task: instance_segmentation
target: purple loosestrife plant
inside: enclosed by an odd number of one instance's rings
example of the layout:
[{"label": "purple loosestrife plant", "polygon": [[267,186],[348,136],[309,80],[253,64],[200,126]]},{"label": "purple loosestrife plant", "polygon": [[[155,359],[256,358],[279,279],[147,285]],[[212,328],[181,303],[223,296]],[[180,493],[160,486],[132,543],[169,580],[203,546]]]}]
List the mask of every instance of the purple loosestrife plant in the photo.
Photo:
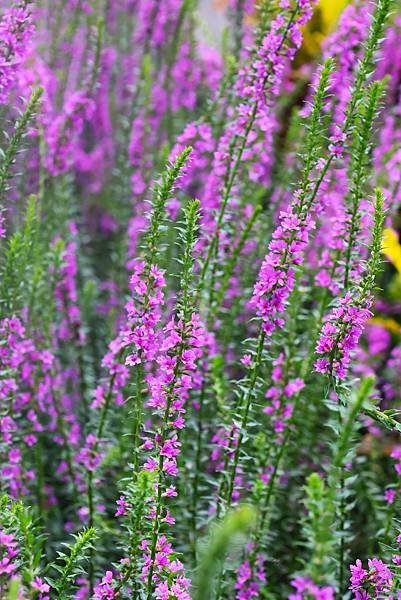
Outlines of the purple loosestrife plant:
[{"label": "purple loosestrife plant", "polygon": [[[242,412],[242,419],[237,441],[235,445],[233,464],[229,478],[227,497],[228,506],[231,505],[237,468],[240,456],[242,440],[246,429],[255,385],[258,380],[266,336],[272,333],[273,328],[283,324],[276,317],[272,318],[271,311],[275,315],[284,309],[284,297],[289,295],[293,285],[293,274],[284,271],[292,263],[286,263],[287,259],[293,255],[294,265],[300,259],[302,250],[305,244],[303,237],[306,233],[307,227],[302,221],[309,221],[305,199],[309,185],[309,175],[313,167],[312,154],[312,140],[316,140],[320,123],[320,116],[328,85],[332,65],[329,61],[324,67],[316,94],[311,117],[310,140],[309,153],[305,161],[304,182],[304,187],[296,196],[293,212],[281,216],[283,225],[276,230],[276,238],[271,243],[271,250],[272,254],[267,257],[262,265],[258,280],[255,286],[252,303],[257,306],[262,323],[261,330],[258,338],[256,354],[251,359],[249,366],[249,388],[240,400],[239,408]],[[272,298],[271,302],[263,297],[265,293]],[[305,233],[299,231],[301,225],[306,228]],[[280,285],[289,285],[284,291]],[[271,309],[266,309],[268,302]],[[284,236],[284,240],[280,240],[280,236]]]},{"label": "purple loosestrife plant", "polygon": [[[155,185],[147,235],[145,239],[145,261],[138,261],[130,282],[132,289],[138,300],[138,307],[131,301],[126,306],[128,321],[121,329],[117,338],[109,344],[110,351],[103,360],[103,365],[109,369],[109,376],[104,384],[97,387],[94,392],[94,400],[92,408],[101,410],[96,435],[89,433],[80,456],[81,461],[87,472],[88,478],[87,490],[88,498],[89,524],[92,528],[94,521],[93,476],[102,459],[99,449],[112,399],[118,404],[122,402],[122,390],[127,383],[129,366],[137,367],[137,377],[136,400],[134,407],[134,470],[138,468],[137,454],[139,447],[142,416],[142,361],[154,358],[157,335],[154,329],[160,319],[158,306],[163,300],[162,288],[164,284],[163,274],[155,264],[158,255],[161,234],[165,217],[165,205],[173,190],[190,153],[190,147],[179,155],[174,164],[168,165],[161,178],[160,182]],[[125,351],[131,347],[134,349],[131,353]],[[126,361],[122,360],[127,353]]]},{"label": "purple loosestrife plant", "polygon": [[[186,210],[186,230],[184,234],[184,253],[182,258],[181,297],[177,309],[177,317],[166,326],[160,354],[157,360],[161,368],[158,381],[153,380],[149,383],[150,397],[148,404],[152,407],[160,421],[159,430],[155,435],[154,440],[145,441],[149,450],[156,450],[156,459],[150,455],[143,468],[157,474],[155,489],[155,503],[151,510],[151,537],[149,541],[144,540],[145,560],[144,573],[147,577],[147,595],[150,600],[154,584],[156,597],[165,589],[164,593],[175,595],[183,600],[189,597],[188,591],[189,581],[182,572],[183,568],[178,562],[169,560],[170,549],[165,552],[160,534],[162,520],[169,524],[174,522],[168,509],[163,507],[163,497],[175,496],[175,484],[168,485],[169,479],[178,476],[177,460],[180,450],[179,432],[185,425],[185,408],[189,392],[194,384],[194,375],[197,369],[197,360],[202,357],[203,328],[191,304],[193,259],[192,254],[196,238],[199,202],[193,201]],[[162,574],[164,567],[176,574],[171,585],[168,576],[165,581]],[[156,554],[165,555],[168,564],[157,564]]]},{"label": "purple loosestrife plant", "polygon": [[339,300],[338,307],[334,308],[326,317],[316,348],[316,353],[320,356],[315,363],[315,367],[318,372],[325,373],[337,379],[344,379],[352,357],[352,353],[356,348],[367,321],[372,314],[370,310],[373,303],[373,295],[375,287],[375,281],[380,269],[381,235],[384,219],[383,207],[384,199],[379,190],[376,195],[375,218],[372,247],[370,257],[365,268],[365,273],[359,286],[349,292]]}]

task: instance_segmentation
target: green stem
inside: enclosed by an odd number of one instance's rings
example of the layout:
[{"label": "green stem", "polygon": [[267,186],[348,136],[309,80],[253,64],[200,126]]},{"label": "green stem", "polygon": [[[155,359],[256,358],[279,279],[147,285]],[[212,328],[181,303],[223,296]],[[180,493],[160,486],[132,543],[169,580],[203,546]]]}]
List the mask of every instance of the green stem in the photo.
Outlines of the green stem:
[{"label": "green stem", "polygon": [[134,475],[138,472],[139,466],[139,454],[140,438],[142,419],[142,396],[143,374],[143,367],[141,362],[137,367],[136,372],[136,391],[134,403],[134,413],[133,436],[133,471]]},{"label": "green stem", "polygon": [[206,389],[206,374],[202,385],[199,402],[199,409],[197,415],[197,430],[195,446],[195,471],[192,488],[192,499],[190,509],[191,514],[190,519],[192,533],[191,546],[194,565],[196,568],[197,560],[197,528],[198,502],[200,475],[203,445],[203,431],[204,405]]},{"label": "green stem", "polygon": [[[156,513],[153,522],[150,549],[150,563],[147,581],[147,599],[151,600],[153,593],[153,578],[158,537],[159,537],[161,512],[163,507],[162,500],[162,496],[163,490],[162,481],[164,477],[163,471],[164,461],[164,455],[159,453],[158,469],[156,507]],[[172,381],[169,386],[166,396],[166,405],[161,428],[160,435],[158,441],[158,445],[162,448],[167,438],[168,430],[168,422],[170,414],[170,409],[174,396],[174,391],[180,372],[182,358],[182,354],[184,350],[184,338],[180,345]]]},{"label": "green stem", "polygon": [[[88,522],[89,528],[93,528],[94,522],[94,512],[93,489],[93,472],[90,470],[88,470],[87,475],[87,485],[88,507],[89,514],[88,517]],[[92,547],[89,552],[89,565],[88,569],[89,589],[89,594],[92,598],[94,591],[94,551]]]}]

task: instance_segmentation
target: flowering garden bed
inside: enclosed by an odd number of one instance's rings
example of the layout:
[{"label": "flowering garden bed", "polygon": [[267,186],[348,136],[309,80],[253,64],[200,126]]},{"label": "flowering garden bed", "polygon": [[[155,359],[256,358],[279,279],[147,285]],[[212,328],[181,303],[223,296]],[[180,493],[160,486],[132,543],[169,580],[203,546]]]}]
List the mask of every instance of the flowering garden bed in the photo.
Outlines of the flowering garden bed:
[{"label": "flowering garden bed", "polygon": [[339,2],[304,0],[232,0],[215,8],[225,11],[226,30],[217,48],[194,0],[0,0],[0,100],[1,106],[0,203],[0,599],[130,598],[136,600],[356,599],[401,598],[401,249],[399,242],[401,194],[401,4],[394,0]]}]

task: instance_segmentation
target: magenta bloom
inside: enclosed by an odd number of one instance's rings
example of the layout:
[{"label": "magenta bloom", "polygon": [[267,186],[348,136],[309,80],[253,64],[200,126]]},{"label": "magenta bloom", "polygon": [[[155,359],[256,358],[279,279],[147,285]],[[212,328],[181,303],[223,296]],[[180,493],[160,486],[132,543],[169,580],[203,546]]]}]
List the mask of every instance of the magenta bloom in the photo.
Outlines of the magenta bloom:
[{"label": "magenta bloom", "polygon": [[360,560],[358,558],[355,564],[350,566],[351,575],[350,582],[350,588],[355,595],[355,600],[363,600],[371,598],[376,598],[382,594],[386,594],[390,592],[392,588],[393,579],[393,575],[389,567],[379,559],[373,558],[368,560],[368,570],[364,569]]},{"label": "magenta bloom", "polygon": [[310,578],[298,576],[291,583],[296,590],[296,593],[292,593],[288,596],[288,600],[305,600],[312,598],[315,600],[334,600],[334,589],[330,586],[318,587]]},{"label": "magenta bloom", "polygon": [[340,379],[344,379],[347,373],[350,364],[353,351],[355,351],[357,347],[367,321],[372,314],[370,310],[372,303],[372,299],[369,295],[363,307],[357,302],[349,292],[339,302],[337,307],[333,309],[326,318],[326,321],[322,328],[320,337],[316,347],[316,353],[321,356],[315,363],[315,368],[317,372],[331,374]]}]

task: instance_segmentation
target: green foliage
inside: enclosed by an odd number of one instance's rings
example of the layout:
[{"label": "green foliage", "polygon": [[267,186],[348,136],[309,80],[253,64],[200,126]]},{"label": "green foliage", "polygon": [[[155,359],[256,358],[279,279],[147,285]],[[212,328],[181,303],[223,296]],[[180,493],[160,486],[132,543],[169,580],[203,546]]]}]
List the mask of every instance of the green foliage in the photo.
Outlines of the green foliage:
[{"label": "green foliage", "polygon": [[186,322],[188,317],[184,312],[191,309],[193,302],[190,297],[194,290],[192,289],[194,260],[193,253],[194,247],[197,239],[197,235],[199,216],[199,208],[200,204],[198,200],[191,200],[184,209],[184,228],[180,228],[179,231],[182,250],[178,260],[181,265],[180,282],[180,299],[177,309],[183,313],[179,316]]},{"label": "green foliage", "polygon": [[389,17],[391,8],[393,4],[393,0],[377,0],[370,29],[368,38],[364,47],[364,54],[359,64],[354,84],[351,100],[347,109],[345,125],[344,129],[353,128],[357,119],[358,109],[364,95],[364,89],[372,74],[375,60],[375,56],[381,42],[385,25]]},{"label": "green foliage", "polygon": [[[19,552],[16,559],[18,569],[17,573],[25,586],[29,588],[34,578],[40,574],[42,558],[43,556],[45,539],[40,527],[33,517],[31,510],[20,501],[11,500],[9,496],[5,494],[0,497],[0,525],[2,530],[9,534],[13,534],[17,542]],[[10,595],[15,594],[15,588],[9,590]]]},{"label": "green foliage", "polygon": [[[0,258],[0,314],[5,315],[19,312],[23,306],[30,310],[30,321],[33,326],[38,320],[43,327],[44,335],[48,334],[50,323],[54,318],[54,291],[62,262],[62,256],[65,244],[60,238],[50,245],[41,225],[42,209],[40,200],[32,194],[28,199],[23,222],[9,238]],[[43,304],[47,305],[47,310],[43,312]]]},{"label": "green foliage", "polygon": [[0,301],[2,314],[16,311],[24,305],[29,304],[31,290],[35,289],[39,274],[38,265],[40,241],[38,235],[40,220],[40,205],[35,197],[31,196],[28,201],[24,222],[20,228],[9,239],[1,267]]},{"label": "green foliage", "polygon": [[[317,472],[309,475],[305,489],[305,506],[309,513],[303,523],[304,540],[309,552],[304,568],[313,581],[318,584],[337,586],[342,594],[343,578],[344,547],[352,541],[349,529],[349,519],[353,504],[353,488],[354,480],[345,469],[345,465],[352,462],[355,457],[356,434],[358,425],[358,418],[369,398],[374,384],[374,378],[370,377],[362,381],[358,390],[351,395],[351,399],[341,398],[344,392],[338,388],[337,392],[341,399],[339,406],[332,406],[335,417],[328,423],[334,432],[334,438],[331,461],[327,468],[327,482]],[[337,419],[337,412],[341,412],[341,419]]]},{"label": "green foliage", "polygon": [[330,76],[334,68],[334,60],[328,59],[323,66],[320,76],[318,86],[314,95],[311,114],[306,123],[307,133],[305,143],[305,151],[301,154],[302,162],[299,204],[305,211],[306,206],[309,208],[314,199],[315,194],[312,195],[311,201],[305,204],[305,200],[307,195],[313,187],[314,181],[312,176],[312,172],[316,165],[320,156],[325,138],[324,139],[325,128],[323,119],[324,117],[323,109],[329,90],[330,80]]},{"label": "green foliage", "polygon": [[155,184],[153,192],[152,205],[149,228],[145,237],[144,244],[146,251],[146,260],[148,266],[154,264],[156,257],[160,252],[160,239],[165,223],[165,210],[166,204],[172,196],[175,185],[180,176],[183,169],[191,154],[191,148],[186,148],[178,155],[173,164],[167,164],[161,176],[161,180]]},{"label": "green foliage", "polygon": [[304,489],[305,493],[304,504],[308,513],[303,525],[303,531],[305,544],[309,550],[310,554],[305,565],[305,568],[308,574],[315,583],[322,584],[334,583],[332,576],[333,568],[334,537],[333,530],[333,519],[335,511],[333,506],[333,502],[326,484],[323,478],[318,473],[311,473],[307,479]]},{"label": "green foliage", "polygon": [[245,245],[251,234],[255,224],[262,213],[262,206],[257,204],[251,216],[246,223],[242,232],[240,238],[229,259],[222,269],[223,273],[220,279],[220,286],[216,293],[215,305],[214,311],[211,311],[210,319],[217,309],[223,305],[224,298],[229,288],[231,278],[239,261],[240,257]]},{"label": "green foliage", "polygon": [[376,288],[376,281],[382,267],[382,256],[381,252],[382,246],[382,235],[385,216],[384,207],[384,197],[382,191],[378,189],[375,191],[374,212],[374,221],[372,231],[372,238],[369,258],[365,266],[365,274],[361,286],[361,301],[368,295],[373,293]]},{"label": "green foliage", "polygon": [[11,169],[15,161],[17,155],[21,150],[24,139],[29,123],[34,117],[38,110],[43,91],[40,87],[39,89],[34,90],[29,100],[25,110],[15,124],[14,131],[5,150],[1,150],[0,155],[1,162],[0,167],[0,202],[2,202],[4,194],[7,188],[7,182],[12,176]]},{"label": "green foliage", "polygon": [[361,103],[357,119],[359,123],[355,130],[353,144],[351,151],[351,158],[348,171],[349,171],[350,189],[347,200],[347,208],[349,216],[347,249],[345,260],[344,288],[348,289],[352,254],[355,248],[361,219],[360,202],[362,200],[365,190],[365,186],[370,172],[369,168],[371,159],[373,127],[375,121],[380,113],[378,110],[380,101],[384,94],[385,84],[384,80],[372,84],[367,91],[366,96]]},{"label": "green foliage", "polygon": [[228,552],[239,547],[245,543],[245,536],[254,524],[256,515],[255,510],[251,505],[243,505],[227,513],[222,521],[213,525],[201,554],[200,562],[194,596],[194,600],[212,600],[213,596],[214,579],[217,572],[222,569]]},{"label": "green foliage", "polygon": [[391,431],[397,431],[401,433],[401,424],[394,418],[400,415],[401,413],[400,411],[395,409],[381,410],[373,406],[365,407],[364,410],[365,414],[381,425],[387,429]]},{"label": "green foliage", "polygon": [[55,591],[56,597],[62,600],[74,597],[75,581],[78,575],[86,574],[81,563],[89,559],[89,552],[93,547],[93,542],[96,537],[96,530],[93,528],[88,528],[74,536],[74,543],[64,543],[63,545],[67,547],[69,553],[57,552],[59,559],[49,565],[49,570],[58,572],[58,577],[47,577],[47,581]]},{"label": "green foliage", "polygon": [[89,95],[92,94],[96,87],[99,71],[101,55],[102,50],[104,45],[105,27],[105,23],[103,18],[99,18],[96,23],[95,53],[95,57],[90,80],[88,88]]},{"label": "green foliage", "polygon": [[17,578],[13,578],[15,579],[11,579],[9,587],[7,599],[10,600],[17,600],[19,596],[20,590],[20,580]]},{"label": "green foliage", "polygon": [[352,442],[352,436],[356,422],[358,416],[363,409],[366,413],[364,406],[370,395],[374,384],[374,377],[368,377],[362,381],[356,394],[350,406],[341,430],[338,434],[338,439],[336,443],[334,455],[333,454],[332,466],[333,470],[338,469],[348,461],[348,455],[350,443]]}]

